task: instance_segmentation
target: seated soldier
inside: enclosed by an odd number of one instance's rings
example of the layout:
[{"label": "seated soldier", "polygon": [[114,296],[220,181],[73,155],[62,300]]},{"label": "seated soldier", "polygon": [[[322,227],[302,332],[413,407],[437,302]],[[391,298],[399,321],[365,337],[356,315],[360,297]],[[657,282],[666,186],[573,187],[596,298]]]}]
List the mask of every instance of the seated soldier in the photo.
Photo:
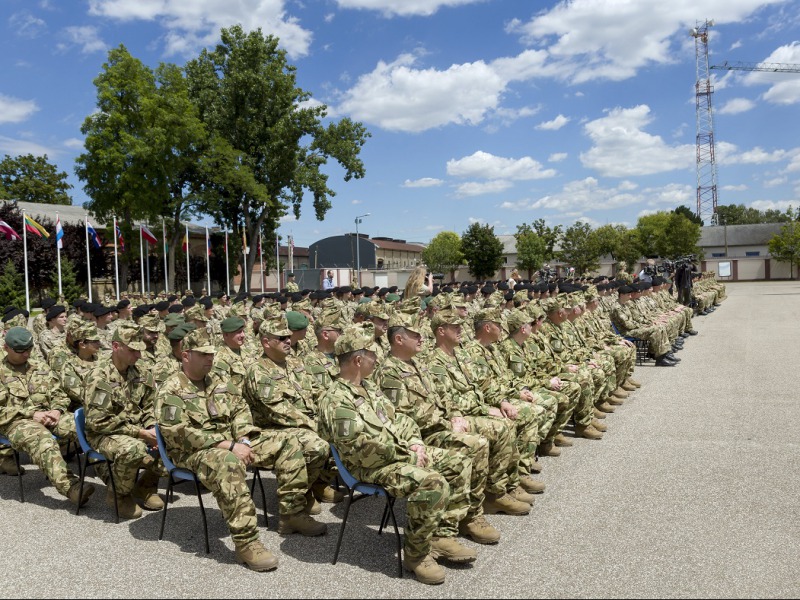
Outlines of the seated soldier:
[{"label": "seated soldier", "polygon": [[395,411],[384,395],[368,381],[376,362],[374,327],[370,322],[349,327],[336,342],[335,351],[339,360],[340,374],[320,400],[320,431],[322,436],[336,447],[346,468],[359,480],[383,486],[393,496],[407,499],[407,519],[403,557],[403,566],[416,574],[418,580],[427,584],[441,584],[445,578],[444,571],[434,559],[438,555],[456,562],[473,562],[477,555],[456,541],[458,517],[454,514],[465,516],[472,462],[460,452],[425,446],[413,420]]},{"label": "seated soldier", "polygon": [[[58,441],[53,436],[65,439],[76,439],[74,420],[67,410],[69,401],[60,386],[57,378],[47,365],[29,357],[34,344],[32,332],[24,328],[14,326],[6,333],[4,347],[5,355],[0,365],[0,433],[9,439],[13,448],[28,454],[44,473],[57,490],[74,504],[84,505],[95,490],[91,485],[84,486],[83,494],[79,498],[80,484],[68,468],[61,454]],[[20,474],[13,459],[5,458],[0,466],[1,471],[8,474]]]}]

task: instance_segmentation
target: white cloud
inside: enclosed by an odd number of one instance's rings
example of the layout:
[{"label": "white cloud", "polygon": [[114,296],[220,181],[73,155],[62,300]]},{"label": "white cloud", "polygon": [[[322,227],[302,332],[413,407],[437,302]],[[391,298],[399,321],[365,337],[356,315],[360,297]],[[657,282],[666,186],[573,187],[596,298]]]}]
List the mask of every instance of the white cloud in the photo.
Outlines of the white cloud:
[{"label": "white cloud", "polygon": [[8,154],[13,156],[17,155],[32,154],[36,156],[42,156],[46,154],[50,157],[60,154],[55,150],[27,140],[23,140],[15,139],[0,135],[0,154]]},{"label": "white cloud", "polygon": [[8,21],[10,28],[15,31],[18,36],[32,39],[36,38],[45,33],[47,29],[47,25],[45,21],[37,17],[26,11],[23,11],[12,14]]},{"label": "white cloud", "polygon": [[405,180],[401,187],[408,188],[421,188],[441,186],[444,182],[443,180],[435,178],[426,177],[416,180]]},{"label": "white cloud", "polygon": [[782,177],[778,177],[764,181],[764,186],[768,188],[772,187],[776,187],[784,184],[788,182],[788,177],[784,176],[780,176]]},{"label": "white cloud", "polygon": [[568,153],[552,153],[548,158],[548,162],[560,162],[564,160],[568,157]]},{"label": "white cloud", "polygon": [[486,182],[468,182],[461,184],[456,187],[456,196],[460,198],[467,197],[472,197],[482,195],[497,193],[507,190],[513,185],[511,182],[503,180],[494,180]]},{"label": "white cloud", "polygon": [[520,180],[533,180],[553,177],[558,173],[553,169],[542,169],[542,164],[530,157],[525,157],[518,159],[500,157],[481,151],[477,151],[473,154],[460,159],[452,159],[447,162],[447,173],[452,176],[467,178],[499,179]]},{"label": "white cloud", "polygon": [[550,121],[543,122],[535,126],[535,129],[540,130],[546,130],[555,131],[560,129],[566,125],[571,119],[560,114],[556,117]]},{"label": "white cloud", "polygon": [[82,54],[90,54],[96,52],[104,52],[108,47],[99,36],[97,28],[92,26],[71,26],[64,29],[65,35],[69,43],[67,44],[59,44],[59,47],[64,50],[73,45],[80,46]]},{"label": "white cloud", "polygon": [[74,150],[84,150],[84,142],[82,139],[74,138],[69,138],[63,142],[63,145],[68,148]]},{"label": "white cloud", "polygon": [[385,17],[398,16],[429,16],[435,13],[442,7],[452,7],[477,3],[485,0],[337,0],[339,7],[346,9],[362,9],[380,11]]},{"label": "white cloud", "polygon": [[444,226],[440,225],[429,225],[425,226],[425,231],[438,231],[444,229]]},{"label": "white cloud", "polygon": [[753,164],[758,165],[779,162],[787,159],[791,157],[792,153],[785,150],[777,150],[769,152],[757,146],[750,150],[738,153],[735,145],[726,143],[719,143],[717,146],[718,163],[723,165],[744,164]]},{"label": "white cloud", "polygon": [[0,94],[0,123],[16,123],[24,121],[40,109],[34,100],[23,100]]},{"label": "white cloud", "polygon": [[251,31],[260,27],[265,34],[272,34],[280,38],[281,45],[293,58],[305,56],[308,52],[313,34],[299,25],[298,19],[287,14],[284,0],[258,0],[227,2],[220,0],[89,0],[90,15],[124,21],[141,20],[159,22],[167,31],[165,36],[167,54],[194,54],[198,48],[211,45],[217,41],[220,28],[240,23],[245,31]]},{"label": "white cloud", "polygon": [[655,214],[660,211],[653,209],[642,209],[637,215],[637,219],[638,219],[645,216],[649,216]]},{"label": "white cloud", "polygon": [[800,201],[796,200],[775,201],[765,200],[758,200],[751,203],[750,207],[763,211],[770,210],[776,210],[785,211],[789,208],[797,209],[800,205]]},{"label": "white cloud", "polygon": [[729,52],[730,51],[740,48],[743,45],[741,40],[738,40],[732,44],[729,48]]},{"label": "white cloud", "polygon": [[733,115],[748,111],[756,107],[756,103],[749,99],[743,98],[734,98],[725,103],[717,112],[723,115],[728,114]]},{"label": "white cloud", "polygon": [[[800,103],[800,79],[795,75],[784,73],[752,72],[742,77],[742,82],[747,86],[762,85],[769,85],[769,89],[762,95],[763,99],[774,104],[788,105]],[[796,41],[790,44],[779,47],[761,62],[766,63],[773,63],[796,64],[800,63],[800,42]]]},{"label": "white cloud", "polygon": [[721,190],[726,191],[746,191],[749,187],[745,184],[741,184],[737,185],[730,185],[722,186]]},{"label": "white cloud", "polygon": [[584,130],[594,144],[588,151],[580,155],[583,165],[609,177],[623,177],[648,175],[683,169],[688,169],[694,166],[696,149],[694,144],[668,146],[661,137],[647,133],[644,129],[652,120],[649,107],[644,104],[629,109],[617,108],[607,111],[607,116],[585,123]]},{"label": "white cloud", "polygon": [[351,204],[356,205],[362,204],[364,202],[361,200],[352,200]]}]

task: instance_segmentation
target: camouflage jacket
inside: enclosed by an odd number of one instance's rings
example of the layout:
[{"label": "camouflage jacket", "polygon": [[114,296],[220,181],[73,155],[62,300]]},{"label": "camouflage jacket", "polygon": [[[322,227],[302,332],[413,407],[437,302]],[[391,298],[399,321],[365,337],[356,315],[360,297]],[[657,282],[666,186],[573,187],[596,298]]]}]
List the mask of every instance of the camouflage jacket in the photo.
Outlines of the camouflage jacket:
[{"label": "camouflage jacket", "polygon": [[246,365],[248,361],[241,348],[238,352],[223,343],[218,347],[214,358],[213,369],[221,375],[225,381],[231,381],[236,389],[242,390],[247,369]]},{"label": "camouflage jacket", "polygon": [[316,349],[302,357],[307,372],[311,377],[313,381],[312,387],[315,400],[318,400],[332,383],[334,378],[339,375],[339,370],[338,363],[335,356],[326,354]]},{"label": "camouflage jacket", "polygon": [[159,387],[171,376],[181,370],[181,362],[172,355],[171,355],[158,361],[155,366],[151,368],[151,371],[155,384]]},{"label": "camouflage jacket", "polygon": [[191,455],[200,450],[211,448],[224,441],[237,441],[243,438],[257,437],[261,432],[253,423],[249,408],[236,388],[230,382],[226,382],[213,372],[206,376],[204,389],[200,388],[180,370],[170,376],[158,390],[156,402],[157,420],[167,448],[171,451],[170,456],[178,463],[185,463]]},{"label": "camouflage jacket", "polygon": [[461,345],[472,360],[471,367],[473,374],[473,380],[479,383],[484,396],[491,405],[498,406],[504,401],[518,396],[514,379],[511,372],[506,368],[504,358],[499,353],[499,344],[494,343],[489,346],[485,346],[476,339]]},{"label": "camouflage jacket", "polygon": [[491,405],[486,400],[480,387],[474,378],[475,376],[469,356],[460,348],[455,348],[455,356],[450,356],[439,348],[435,348],[425,358],[430,370],[436,393],[444,399],[448,418],[459,416],[488,416]]},{"label": "camouflage jacket", "polygon": [[531,354],[527,345],[522,346],[512,337],[508,337],[500,343],[499,350],[501,355],[505,360],[504,366],[513,374],[519,389],[526,388],[533,390],[542,387],[547,387],[551,376],[538,370],[538,365]]},{"label": "camouflage jacket", "polygon": [[66,357],[59,374],[61,384],[70,401],[70,409],[75,410],[83,405],[88,377],[92,370],[97,366],[99,359],[96,357],[91,361],[82,360],[77,354],[71,352]]},{"label": "camouflage jacket", "polygon": [[51,352],[53,348],[61,344],[66,338],[65,333],[57,330],[59,329],[44,329],[39,335],[38,340],[39,348],[45,360],[48,360]]},{"label": "camouflage jacket", "polygon": [[541,333],[548,341],[553,351],[558,354],[562,362],[570,364],[579,364],[585,362],[588,357],[591,353],[585,348],[581,344],[577,338],[572,327],[566,322],[556,325],[547,319],[542,326]]},{"label": "camouflage jacket", "polygon": [[284,365],[279,365],[264,355],[247,369],[243,389],[243,395],[251,410],[255,424],[262,428],[298,427],[309,429],[316,432],[316,405],[313,395],[314,382],[306,372],[305,365],[296,357],[289,354]]},{"label": "camouflage jacket", "polygon": [[14,422],[20,419],[31,419],[34,413],[40,411],[58,410],[63,413],[68,410],[69,400],[61,387],[56,375],[44,362],[30,358],[25,365],[18,367],[11,365],[5,357],[0,363],[0,431],[4,431]]}]

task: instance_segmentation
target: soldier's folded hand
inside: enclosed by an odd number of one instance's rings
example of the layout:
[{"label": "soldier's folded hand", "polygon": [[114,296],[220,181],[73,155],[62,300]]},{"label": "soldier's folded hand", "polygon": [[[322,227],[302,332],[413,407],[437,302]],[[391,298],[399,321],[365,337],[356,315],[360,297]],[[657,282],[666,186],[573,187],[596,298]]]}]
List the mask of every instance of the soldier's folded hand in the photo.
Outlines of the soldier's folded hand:
[{"label": "soldier's folded hand", "polygon": [[232,451],[247,467],[252,463],[254,459],[254,455],[252,449],[245,444],[239,443],[235,443]]}]

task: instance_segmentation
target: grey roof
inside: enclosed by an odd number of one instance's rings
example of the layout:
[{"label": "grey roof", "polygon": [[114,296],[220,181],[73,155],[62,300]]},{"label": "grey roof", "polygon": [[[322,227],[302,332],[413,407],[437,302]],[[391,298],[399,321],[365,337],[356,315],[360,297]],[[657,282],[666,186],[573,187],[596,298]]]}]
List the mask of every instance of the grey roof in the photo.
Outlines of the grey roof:
[{"label": "grey roof", "polygon": [[780,233],[783,223],[769,223],[765,224],[719,226],[707,226],[702,228],[699,247],[721,247],[726,245],[726,235],[728,246],[766,246],[773,235]]},{"label": "grey roof", "polygon": [[516,245],[516,240],[514,235],[497,235],[496,237],[500,240],[503,245],[503,254],[506,255],[517,254]]}]

